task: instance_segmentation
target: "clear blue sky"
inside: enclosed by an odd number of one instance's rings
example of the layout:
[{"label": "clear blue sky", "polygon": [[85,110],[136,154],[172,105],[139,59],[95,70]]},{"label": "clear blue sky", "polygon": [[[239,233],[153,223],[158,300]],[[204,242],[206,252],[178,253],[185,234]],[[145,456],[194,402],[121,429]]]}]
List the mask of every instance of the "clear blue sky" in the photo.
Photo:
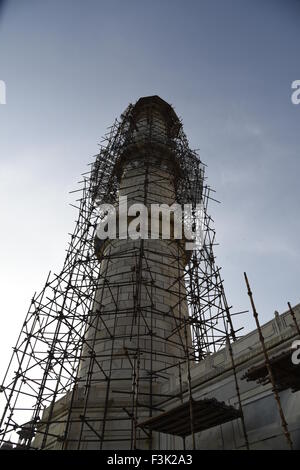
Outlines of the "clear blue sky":
[{"label": "clear blue sky", "polygon": [[[0,77],[7,85],[7,105],[0,105],[0,198],[1,220],[0,276],[1,314],[0,345],[1,371],[6,363],[34,291],[41,290],[49,268],[57,272],[63,261],[69,233],[74,229],[75,212],[67,205],[75,200],[68,192],[76,187],[76,183],[97,150],[97,144],[107,128],[128,104],[141,96],[157,94],[173,105],[182,120],[192,148],[199,148],[202,160],[208,165],[207,177],[222,205],[212,204],[211,209],[220,246],[217,250],[217,261],[221,265],[229,302],[238,310],[250,308],[242,273],[247,270],[262,321],[271,319],[275,310],[284,311],[288,300],[293,304],[300,302],[299,273],[300,269],[299,240],[300,107],[291,103],[291,82],[300,78],[299,56],[300,30],[300,2],[295,0],[62,0],[7,0],[0,11]],[[255,328],[250,315],[246,328]]]}]

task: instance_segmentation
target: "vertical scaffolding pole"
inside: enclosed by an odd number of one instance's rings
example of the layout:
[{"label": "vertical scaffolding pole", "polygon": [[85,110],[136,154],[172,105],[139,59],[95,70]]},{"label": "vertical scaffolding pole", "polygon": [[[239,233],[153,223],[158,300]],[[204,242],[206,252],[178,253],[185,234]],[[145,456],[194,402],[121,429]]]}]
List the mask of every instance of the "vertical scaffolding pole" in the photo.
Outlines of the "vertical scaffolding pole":
[{"label": "vertical scaffolding pole", "polygon": [[300,328],[296,319],[296,317],[294,311],[291,306],[290,302],[288,302],[288,305],[290,313],[296,327],[296,329],[299,335],[300,335]]},{"label": "vertical scaffolding pole", "polygon": [[257,312],[249,282],[246,274],[244,271],[244,275],[248,293],[250,300],[251,305],[259,336],[265,360],[266,367],[268,371],[269,378],[272,385],[272,389],[277,405],[281,420],[281,424],[289,447],[293,451],[293,445],[281,403],[280,397],[274,377],[271,364],[270,363],[269,355],[265,343],[264,338],[258,317],[258,313]]}]

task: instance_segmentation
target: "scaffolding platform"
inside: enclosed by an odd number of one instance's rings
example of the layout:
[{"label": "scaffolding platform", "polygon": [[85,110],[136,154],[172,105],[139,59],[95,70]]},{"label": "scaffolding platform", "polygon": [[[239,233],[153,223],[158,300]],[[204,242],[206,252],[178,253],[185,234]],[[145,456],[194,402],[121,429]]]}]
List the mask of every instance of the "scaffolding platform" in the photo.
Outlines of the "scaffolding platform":
[{"label": "scaffolding platform", "polygon": [[[270,363],[276,386],[279,392],[290,388],[292,392],[300,391],[300,364],[296,365],[292,363],[291,355],[293,351],[289,350],[270,358]],[[260,384],[265,385],[269,384],[270,380],[266,364],[263,362],[257,366],[250,368],[242,378],[248,381],[255,381]]]},{"label": "scaffolding platform", "polygon": [[240,411],[213,398],[213,399],[192,400],[192,420],[191,417],[191,409],[190,402],[184,403],[145,421],[139,424],[139,427],[141,427],[154,431],[185,437],[193,433],[196,433],[241,417]]}]

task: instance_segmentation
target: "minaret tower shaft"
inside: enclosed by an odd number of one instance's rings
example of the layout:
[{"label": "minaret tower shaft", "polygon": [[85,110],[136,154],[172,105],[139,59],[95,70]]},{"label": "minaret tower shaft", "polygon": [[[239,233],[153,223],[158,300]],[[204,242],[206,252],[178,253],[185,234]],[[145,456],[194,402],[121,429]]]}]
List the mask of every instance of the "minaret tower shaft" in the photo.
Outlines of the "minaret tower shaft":
[{"label": "minaret tower shaft", "polygon": [[[184,273],[186,254],[182,240],[172,239],[173,226],[169,239],[162,239],[161,228],[157,239],[146,238],[140,226],[141,238],[133,240],[120,232],[120,223],[119,229],[116,240],[100,240],[96,237],[96,252],[101,264],[99,285],[96,293],[92,320],[86,334],[86,342],[81,363],[79,388],[90,387],[89,393],[102,397],[106,424],[99,429],[106,437],[102,448],[113,448],[115,442],[124,442],[124,447],[150,448],[149,438],[134,425],[142,419],[152,415],[156,392],[177,370],[178,363],[184,359],[191,344],[190,326],[183,327],[183,319],[188,319]],[[134,204],[142,203],[149,211],[147,235],[151,238],[151,204],[166,204],[170,206],[176,202],[176,177],[179,170],[176,156],[170,144],[178,132],[179,122],[172,108],[158,97],[141,98],[133,108],[125,142],[115,168],[119,184],[118,197],[127,197],[127,209],[129,215]],[[91,350],[95,356],[95,361],[91,370],[89,359]],[[127,225],[133,222],[134,216],[127,215]],[[109,404],[103,402],[107,395]]]}]

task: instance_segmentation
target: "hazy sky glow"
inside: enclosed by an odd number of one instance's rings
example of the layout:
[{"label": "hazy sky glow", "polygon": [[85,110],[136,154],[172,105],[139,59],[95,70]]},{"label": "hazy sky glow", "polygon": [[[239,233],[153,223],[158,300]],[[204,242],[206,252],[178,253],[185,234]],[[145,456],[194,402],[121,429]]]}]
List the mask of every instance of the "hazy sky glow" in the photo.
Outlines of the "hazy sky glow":
[{"label": "hazy sky glow", "polygon": [[[208,180],[222,204],[210,204],[220,245],[217,249],[217,262],[221,266],[229,303],[237,310],[249,309],[249,304],[242,273],[247,270],[262,321],[271,320],[275,309],[284,311],[288,300],[293,304],[299,303],[300,250],[299,243],[300,106],[291,103],[291,82],[300,78],[299,55],[300,33],[300,2],[295,0],[85,0],[8,0],[0,3],[0,79],[5,81],[7,89],[7,105],[0,105],[0,197],[1,219],[0,272],[1,307],[0,350],[0,372],[2,376],[34,291],[41,289],[49,270],[58,271],[63,261],[69,233],[74,227],[75,211],[67,205],[76,199],[67,193],[76,188],[76,183],[98,149],[97,145],[106,129],[128,104],[143,96],[157,94],[175,106],[176,113],[183,118],[184,128],[192,147],[197,148],[207,168]],[[250,314],[245,326],[253,330],[254,323]]]}]

